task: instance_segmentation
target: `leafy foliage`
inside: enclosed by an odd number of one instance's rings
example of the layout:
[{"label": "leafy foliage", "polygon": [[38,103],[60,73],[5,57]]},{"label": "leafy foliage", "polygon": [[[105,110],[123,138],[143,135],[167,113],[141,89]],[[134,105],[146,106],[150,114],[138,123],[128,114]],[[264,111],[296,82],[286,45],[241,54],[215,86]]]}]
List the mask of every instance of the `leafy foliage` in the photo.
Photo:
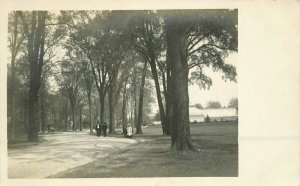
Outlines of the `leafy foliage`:
[{"label": "leafy foliage", "polygon": [[222,107],[220,103],[221,102],[215,101],[209,101],[207,104],[207,108],[221,108]]}]

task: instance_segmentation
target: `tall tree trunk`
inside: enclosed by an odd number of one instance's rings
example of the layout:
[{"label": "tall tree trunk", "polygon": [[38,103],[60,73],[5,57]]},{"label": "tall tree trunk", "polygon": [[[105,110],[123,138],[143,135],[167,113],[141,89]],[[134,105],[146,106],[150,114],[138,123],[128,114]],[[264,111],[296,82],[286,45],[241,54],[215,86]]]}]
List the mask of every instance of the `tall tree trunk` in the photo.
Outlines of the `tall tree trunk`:
[{"label": "tall tree trunk", "polygon": [[64,131],[68,131],[68,113],[67,111],[68,103],[64,98],[63,102],[62,117],[61,117],[63,121],[64,127]]},{"label": "tall tree trunk", "polygon": [[138,119],[136,129],[136,134],[143,134],[142,129],[142,127],[141,127],[143,123],[143,109],[144,93],[145,81],[147,69],[147,62],[146,60],[143,68],[143,71],[141,83],[140,90],[139,102]]},{"label": "tall tree trunk", "polygon": [[75,131],[75,107],[74,103],[71,103],[72,117],[72,122],[73,126],[72,124],[72,130]]},{"label": "tall tree trunk", "polygon": [[45,104],[45,93],[44,86],[41,86],[40,94],[41,106],[41,129],[42,133],[45,133],[46,123],[46,119]]},{"label": "tall tree trunk", "polygon": [[[167,71],[167,90],[165,99],[166,101],[166,120],[165,133],[166,135],[170,135],[171,133],[172,121],[173,113],[173,109],[172,102],[173,102],[172,98],[172,94],[173,90],[172,91],[171,70],[171,61],[169,60],[169,56],[171,52],[169,47],[167,47],[167,54],[166,58],[167,68],[166,73]],[[168,40],[171,39],[167,34],[167,41],[171,42]]]},{"label": "tall tree trunk", "polygon": [[165,113],[163,104],[161,94],[159,83],[157,71],[156,66],[155,59],[152,57],[151,56],[150,64],[153,77],[155,83],[157,98],[159,109],[159,110],[161,121],[162,126],[163,134],[165,133]]},{"label": "tall tree trunk", "polygon": [[16,39],[18,30],[17,29],[18,23],[17,21],[18,19],[16,15],[14,15],[14,35],[13,39],[14,39],[13,43],[13,47],[11,53],[12,53],[11,60],[11,101],[10,110],[11,118],[10,122],[11,126],[11,137],[14,138],[15,138],[15,134],[16,132],[15,127],[16,129],[15,116],[16,118],[15,111],[15,82],[16,77],[15,72],[15,63],[17,51],[16,50],[17,41]]},{"label": "tall tree trunk", "polygon": [[133,98],[132,96],[133,102],[133,110],[131,107],[131,119],[132,127],[137,127],[137,116],[138,118],[137,113],[137,68],[136,63],[133,68],[134,68],[133,71],[133,77],[132,81],[133,87]]},{"label": "tall tree trunk", "polygon": [[24,116],[24,121],[23,119],[24,123],[24,133],[27,134],[28,134],[28,111],[27,100],[25,100],[24,109],[24,114],[23,112]]},{"label": "tall tree trunk", "polygon": [[79,127],[81,128],[79,128],[81,132],[82,130],[82,105],[80,105],[79,112]]},{"label": "tall tree trunk", "polygon": [[15,111],[15,78],[15,56],[13,53],[11,61],[11,103],[10,107],[11,121],[10,119],[11,127],[11,137],[14,138],[15,138],[16,132],[16,123],[15,116],[16,118]]},{"label": "tall tree trunk", "polygon": [[28,115],[29,113],[28,120],[28,125],[29,123],[28,130],[28,141],[37,141],[38,139],[38,122],[37,124],[38,118],[38,112],[37,107],[38,109],[38,104],[37,93],[36,88],[33,87],[33,85],[30,86],[29,94],[29,98]]},{"label": "tall tree trunk", "polygon": [[19,32],[18,29],[19,22],[18,21],[18,14],[15,12],[12,13],[13,17],[13,34],[11,38],[12,40],[10,44],[11,46],[11,90],[10,94],[11,98],[9,114],[10,112],[11,137],[14,138],[15,138],[16,132],[16,120],[15,101],[16,97],[15,93],[16,85],[16,79],[15,64],[17,56],[19,52],[19,49],[24,38],[23,35],[20,37],[18,37]]},{"label": "tall tree trunk", "polygon": [[93,130],[92,119],[92,111],[91,98],[91,94],[88,94],[88,100],[89,114],[89,122],[90,134],[93,134]]},{"label": "tall tree trunk", "polygon": [[105,96],[103,88],[100,90],[100,97],[99,95],[100,103],[100,124],[103,124],[104,122],[104,111],[105,101],[104,103],[105,99]]},{"label": "tall tree trunk", "polygon": [[58,130],[57,121],[57,114],[55,108],[53,108],[54,124],[54,129],[57,130]]},{"label": "tall tree trunk", "polygon": [[108,96],[109,100],[109,115],[110,113],[109,118],[109,134],[113,134],[117,133],[115,131],[115,123],[114,119],[115,113],[114,109],[113,100],[115,98],[114,95],[114,90],[115,82],[114,80],[109,88]]},{"label": "tall tree trunk", "polygon": [[38,141],[38,92],[40,87],[41,79],[41,72],[43,63],[38,63],[44,60],[41,57],[43,54],[39,55],[40,49],[43,50],[43,48],[40,48],[44,38],[43,37],[45,30],[45,21],[47,12],[35,11],[32,12],[31,19],[30,30],[28,29],[28,25],[22,12],[19,11],[18,13],[21,17],[26,35],[28,40],[27,44],[28,56],[30,74],[29,81],[29,99],[28,108],[29,112],[28,121],[29,126],[28,133],[28,141]]},{"label": "tall tree trunk", "polygon": [[167,45],[170,50],[169,55],[169,59],[172,65],[171,70],[171,74],[173,94],[173,110],[172,131],[171,138],[172,142],[171,149],[174,152],[181,152],[185,151],[194,150],[194,148],[191,142],[189,123],[189,108],[188,85],[188,67],[186,59],[184,57],[185,55],[184,50],[185,52],[186,31],[185,27],[178,23],[177,19],[173,17],[166,20]]},{"label": "tall tree trunk", "polygon": [[127,92],[126,89],[127,81],[125,81],[124,86],[123,96],[122,111],[122,124],[123,128],[125,127],[126,129],[127,125],[127,111],[126,113],[127,107],[127,94],[126,96]]}]

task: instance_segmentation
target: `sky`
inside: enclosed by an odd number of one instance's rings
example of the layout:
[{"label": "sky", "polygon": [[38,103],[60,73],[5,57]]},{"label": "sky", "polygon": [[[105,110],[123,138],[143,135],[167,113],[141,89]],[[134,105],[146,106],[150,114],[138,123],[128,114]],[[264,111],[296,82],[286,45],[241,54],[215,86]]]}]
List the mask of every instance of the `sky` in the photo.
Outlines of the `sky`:
[{"label": "sky", "polygon": [[[227,106],[229,102],[232,97],[238,97],[238,77],[237,79],[237,83],[228,81],[225,82],[222,78],[222,73],[220,72],[212,72],[212,70],[210,70],[206,72],[212,79],[212,85],[209,90],[204,90],[199,88],[199,86],[195,84],[190,86],[189,87],[189,94],[190,104],[192,105],[198,103],[205,107],[208,101],[212,100],[213,101],[218,101],[220,102],[222,106]],[[237,74],[238,74],[237,61],[237,54],[230,54],[226,60],[226,63],[232,64],[232,65],[236,66],[237,70]]]},{"label": "sky", "polygon": [[[195,105],[193,104],[200,103],[203,107],[207,107],[206,106],[209,101],[218,101],[220,102],[222,106],[228,106],[229,100],[234,97],[238,99],[238,73],[239,75],[237,62],[238,54],[236,53],[233,54],[231,54],[225,59],[225,63],[231,64],[235,66],[236,67],[237,75],[237,83],[228,81],[225,82],[222,78],[223,73],[219,72],[214,72],[210,69],[205,69],[206,75],[208,75],[212,80],[212,85],[209,90],[205,90],[198,88],[200,87],[196,84],[192,85],[189,85],[189,99],[190,105]],[[152,104],[152,113],[148,113],[151,115],[155,115],[158,111],[158,105],[156,99],[155,100],[156,102]],[[153,94],[156,98],[155,88]]]}]

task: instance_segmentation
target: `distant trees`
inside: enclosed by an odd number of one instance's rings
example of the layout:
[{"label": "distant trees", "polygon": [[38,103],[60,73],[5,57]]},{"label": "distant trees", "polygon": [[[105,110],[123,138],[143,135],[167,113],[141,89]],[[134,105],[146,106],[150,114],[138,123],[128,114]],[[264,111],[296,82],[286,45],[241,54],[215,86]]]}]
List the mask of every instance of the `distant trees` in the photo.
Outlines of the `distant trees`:
[{"label": "distant trees", "polygon": [[195,107],[198,109],[203,109],[204,108],[200,103],[196,103],[198,104],[195,104]]},{"label": "distant trees", "polygon": [[235,108],[236,110],[236,114],[238,114],[238,98],[231,98],[231,100],[229,102],[228,107],[231,108]]},{"label": "distant trees", "polygon": [[233,108],[238,108],[238,98],[231,98],[229,102],[228,107]]},{"label": "distant trees", "polygon": [[209,101],[207,104],[207,108],[221,108],[222,107],[220,102],[216,101]]}]

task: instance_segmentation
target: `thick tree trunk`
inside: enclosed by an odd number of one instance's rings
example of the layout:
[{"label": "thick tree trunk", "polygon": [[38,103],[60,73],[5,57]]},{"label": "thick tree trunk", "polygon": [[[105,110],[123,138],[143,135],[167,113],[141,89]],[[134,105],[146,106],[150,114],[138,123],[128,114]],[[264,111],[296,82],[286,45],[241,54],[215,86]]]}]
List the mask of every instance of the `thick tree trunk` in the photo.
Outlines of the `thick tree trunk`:
[{"label": "thick tree trunk", "polygon": [[101,89],[100,92],[100,98],[99,96],[100,100],[100,124],[103,124],[104,122],[104,108],[105,104],[104,103],[105,99],[104,90]]},{"label": "thick tree trunk", "polygon": [[44,33],[45,29],[45,21],[47,12],[40,12],[32,11],[30,32],[28,29],[28,25],[22,12],[19,12],[20,16],[21,16],[28,40],[27,46],[28,52],[29,68],[30,72],[29,83],[29,106],[28,110],[29,110],[28,122],[29,126],[28,133],[28,141],[38,141],[38,92],[40,87],[41,79],[41,75],[42,65],[39,61],[39,52],[42,41],[42,37]]},{"label": "thick tree trunk", "polygon": [[152,56],[152,59],[149,61],[150,63],[152,73],[155,84],[156,90],[157,98],[159,109],[161,121],[162,126],[163,134],[165,134],[165,113],[163,104],[161,94],[159,83],[157,71],[156,66],[155,60]]},{"label": "thick tree trunk", "polygon": [[143,134],[142,130],[143,118],[143,108],[144,92],[145,80],[147,69],[147,62],[146,60],[143,68],[143,71],[141,83],[140,90],[139,102],[138,119],[136,129],[136,134]]},{"label": "thick tree trunk", "polygon": [[[29,114],[28,119],[28,125],[29,123],[28,130],[28,141],[38,141],[38,103],[38,93],[37,88],[33,87],[35,86],[33,85],[30,86],[29,94],[29,98],[28,113]],[[34,83],[29,83],[32,84],[36,84]]]},{"label": "thick tree trunk", "polygon": [[173,94],[173,109],[172,132],[171,137],[172,143],[171,148],[172,152],[182,152],[191,150],[195,150],[191,142],[190,134],[189,121],[189,111],[188,82],[188,67],[187,62],[184,57],[185,56],[184,49],[185,51],[186,31],[185,27],[181,25],[183,24],[178,24],[176,19],[172,18],[167,20],[167,24],[166,28],[167,36],[167,44],[170,51],[169,54],[169,59],[172,65],[171,69],[171,73]]},{"label": "thick tree trunk", "polygon": [[45,103],[45,95],[44,88],[45,87],[41,86],[40,94],[41,108],[41,129],[42,133],[45,133],[46,125],[46,118]]},{"label": "thick tree trunk", "polygon": [[61,114],[62,121],[64,125],[64,131],[68,131],[68,113],[67,111],[68,103],[65,99],[63,102],[62,115]]}]

